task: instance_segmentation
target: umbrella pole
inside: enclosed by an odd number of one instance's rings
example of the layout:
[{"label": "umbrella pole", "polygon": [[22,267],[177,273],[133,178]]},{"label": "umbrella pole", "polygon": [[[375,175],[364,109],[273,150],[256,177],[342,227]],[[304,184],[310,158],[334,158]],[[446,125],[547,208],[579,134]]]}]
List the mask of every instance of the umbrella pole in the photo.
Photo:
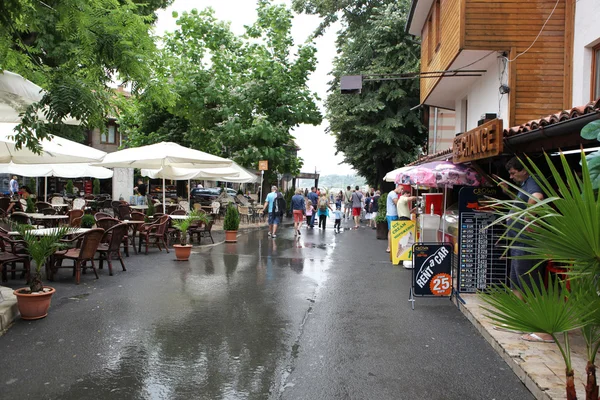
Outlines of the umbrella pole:
[{"label": "umbrella pole", "polygon": [[[443,219],[446,210],[447,198],[447,184],[445,184],[444,189],[444,204],[442,212],[442,217]],[[442,221],[443,231],[442,242],[445,242],[445,221]]]},{"label": "umbrella pole", "polygon": [[163,183],[162,187],[163,191],[163,213],[166,214],[166,194],[165,179],[163,176]]},{"label": "umbrella pole", "polygon": [[[191,206],[191,184],[191,179],[188,179],[187,193],[188,195],[188,205]],[[185,212],[191,211],[191,207],[190,208]]]},{"label": "umbrella pole", "polygon": [[44,201],[47,202],[47,176],[45,176],[44,183]]}]

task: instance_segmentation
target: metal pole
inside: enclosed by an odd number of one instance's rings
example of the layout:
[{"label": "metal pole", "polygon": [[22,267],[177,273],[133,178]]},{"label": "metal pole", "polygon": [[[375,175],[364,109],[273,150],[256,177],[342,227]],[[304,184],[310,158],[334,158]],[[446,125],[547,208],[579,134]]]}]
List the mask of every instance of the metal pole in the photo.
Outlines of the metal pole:
[{"label": "metal pole", "polygon": [[264,170],[261,170],[261,181],[259,191],[259,196],[258,203],[261,204],[262,204],[262,192],[263,184]]},{"label": "metal pole", "polygon": [[189,209],[185,212],[191,211],[191,179],[188,179],[187,194],[188,192],[188,205]]},{"label": "metal pole", "polygon": [[44,179],[44,201],[47,202],[47,176],[45,176]]},{"label": "metal pole", "polygon": [[163,182],[162,188],[163,190],[163,213],[166,214],[166,195],[165,191],[166,191],[165,183],[165,179],[164,176],[162,180]]}]

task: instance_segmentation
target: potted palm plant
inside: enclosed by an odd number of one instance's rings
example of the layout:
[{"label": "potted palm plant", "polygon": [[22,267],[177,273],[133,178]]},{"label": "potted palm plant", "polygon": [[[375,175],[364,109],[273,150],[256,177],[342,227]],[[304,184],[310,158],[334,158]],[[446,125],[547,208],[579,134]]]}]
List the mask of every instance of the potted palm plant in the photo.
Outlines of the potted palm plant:
[{"label": "potted palm plant", "polygon": [[44,286],[41,279],[41,271],[47,260],[54,252],[64,246],[59,240],[70,232],[68,227],[55,228],[50,235],[39,236],[32,234],[28,226],[16,226],[15,228],[26,243],[28,252],[32,259],[35,265],[34,274],[27,288],[22,288],[18,289],[13,292],[17,299],[17,305],[22,319],[31,320],[43,318],[47,315],[50,306],[51,298],[55,291],[55,289],[49,286]]},{"label": "potted palm plant", "polygon": [[180,244],[173,245],[177,260],[186,261],[189,259],[191,253],[192,245],[187,243],[188,235],[188,230],[194,222],[201,222],[207,225],[210,221],[210,217],[205,214],[194,211],[186,219],[174,220],[172,222],[172,226],[180,231]]},{"label": "potted palm plant", "polygon": [[[595,164],[590,162],[590,168],[582,152],[582,177],[576,176],[563,154],[560,158],[561,170],[555,167],[550,157],[546,154],[546,161],[551,174],[544,174],[531,159],[527,159],[526,169],[542,188],[546,199],[522,209],[511,200],[495,200],[490,202],[499,218],[493,224],[508,223],[507,231],[512,230],[514,237],[508,237],[507,247],[526,248],[527,254],[516,258],[536,260],[551,260],[557,264],[569,266],[568,278],[571,290],[556,282],[540,288],[523,285],[523,290],[519,290],[520,298],[505,285],[492,289],[488,295],[482,295],[482,299],[490,306],[485,307],[489,317],[495,324],[518,331],[547,333],[551,335],[564,360],[566,377],[566,399],[571,400],[576,399],[576,390],[574,382],[574,372],[570,354],[569,331],[580,329],[587,347],[588,363],[585,371],[587,376],[586,399],[598,400],[598,388],[595,371],[595,358],[600,345],[600,197],[594,187],[594,175],[590,173]],[[512,221],[528,221],[523,227],[518,229]],[[505,182],[515,191],[522,191],[521,187]]]},{"label": "potted palm plant", "polygon": [[237,232],[239,228],[240,220],[239,212],[236,206],[230,203],[227,208],[226,213],[224,219],[223,228],[225,231],[226,237],[225,241],[229,243],[233,243],[237,242]]}]

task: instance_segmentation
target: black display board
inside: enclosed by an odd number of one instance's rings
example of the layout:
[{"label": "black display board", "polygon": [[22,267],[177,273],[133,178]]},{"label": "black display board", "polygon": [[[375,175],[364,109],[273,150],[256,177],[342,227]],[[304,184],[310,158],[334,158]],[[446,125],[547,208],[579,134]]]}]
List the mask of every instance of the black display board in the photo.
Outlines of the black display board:
[{"label": "black display board", "polygon": [[500,188],[489,188],[465,187],[459,191],[459,252],[457,292],[472,293],[485,289],[491,285],[507,282],[507,259],[501,259],[504,250],[499,240],[505,229],[502,225],[495,225],[486,229],[497,217],[485,209],[484,203],[490,197],[496,198],[502,195]]},{"label": "black display board", "polygon": [[411,286],[409,300],[412,304],[412,308],[414,311],[415,300],[415,296],[424,296],[447,297],[451,296],[452,292],[452,271],[453,245],[449,243],[417,243],[412,246],[413,258],[413,264]]}]

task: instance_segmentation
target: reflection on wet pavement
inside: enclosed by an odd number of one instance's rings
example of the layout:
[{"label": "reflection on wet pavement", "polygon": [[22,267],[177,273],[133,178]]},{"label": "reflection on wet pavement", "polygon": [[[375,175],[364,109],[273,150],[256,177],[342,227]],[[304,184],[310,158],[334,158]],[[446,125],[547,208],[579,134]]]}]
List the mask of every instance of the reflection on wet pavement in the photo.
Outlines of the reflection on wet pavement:
[{"label": "reflection on wet pavement", "polygon": [[[319,289],[325,284],[335,249],[335,235],[293,238],[293,232],[282,232],[276,240],[268,239],[264,230],[240,236],[238,243],[203,248],[186,263],[178,263],[163,253],[128,258],[128,273],[118,275],[119,285],[105,276],[91,284],[99,285],[98,290],[88,290],[85,295],[74,293],[64,300],[77,299],[53,308],[51,316],[34,328],[20,321],[0,341],[0,350],[13,360],[28,352],[26,346],[51,332],[67,337],[70,347],[49,340],[38,354],[44,359],[60,358],[58,371],[51,371],[35,361],[35,356],[22,359],[30,375],[40,377],[40,382],[24,387],[25,377],[16,377],[16,384],[2,386],[2,391],[11,398],[24,392],[34,398],[76,399],[87,398],[118,399],[166,399],[177,398],[232,399],[265,398],[281,389],[297,348],[302,329]],[[72,282],[66,281],[59,291],[75,290]]]}]

